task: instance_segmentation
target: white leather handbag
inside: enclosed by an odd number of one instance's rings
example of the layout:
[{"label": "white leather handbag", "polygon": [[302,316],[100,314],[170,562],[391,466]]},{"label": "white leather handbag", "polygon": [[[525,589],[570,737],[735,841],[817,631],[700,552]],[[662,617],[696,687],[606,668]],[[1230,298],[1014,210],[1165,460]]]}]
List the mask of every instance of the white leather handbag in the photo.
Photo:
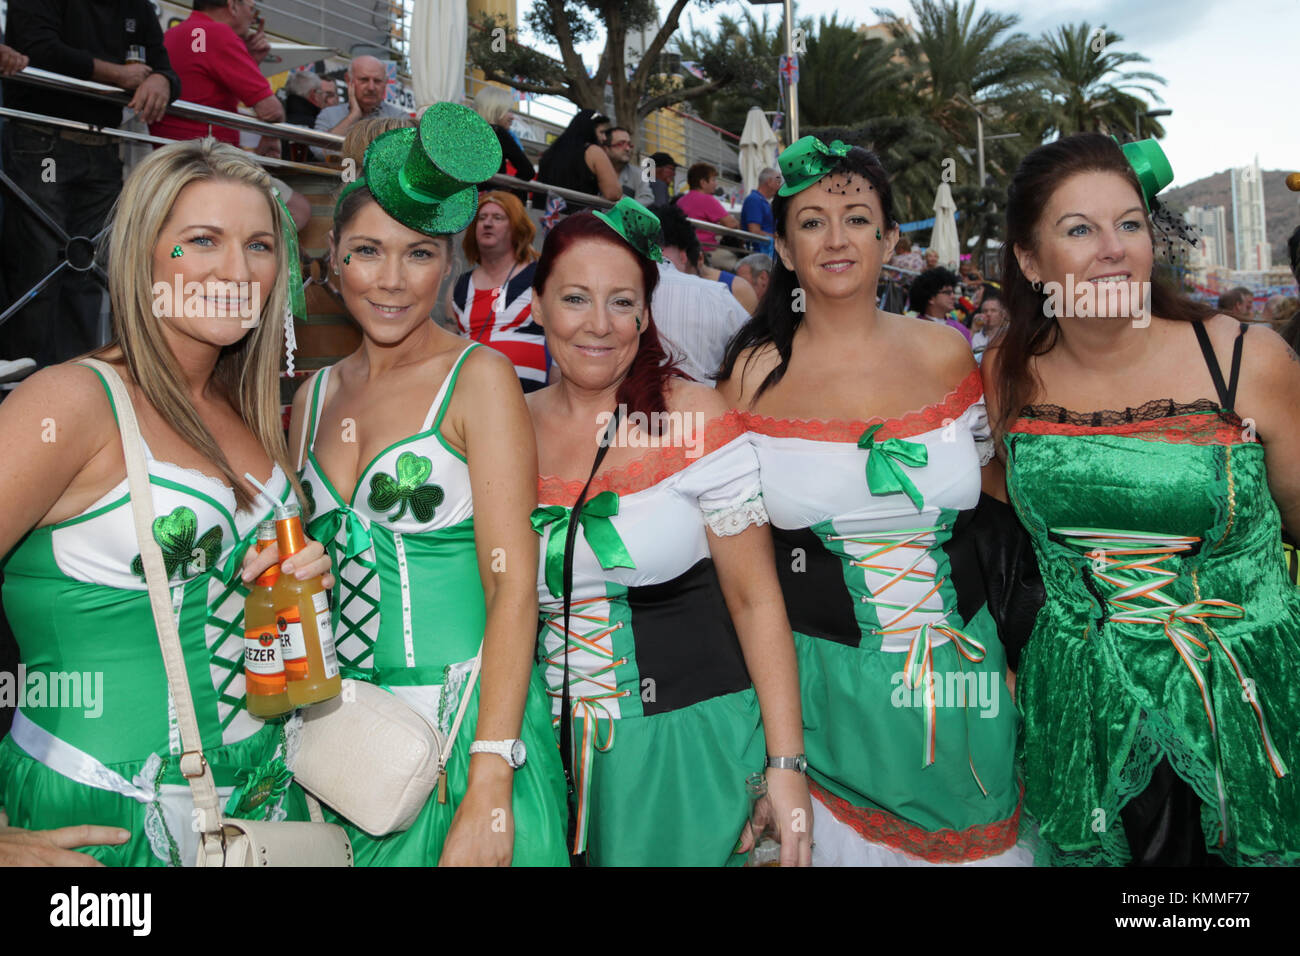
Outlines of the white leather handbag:
[{"label": "white leather handbag", "polygon": [[465,685],[453,724],[446,738],[419,712],[392,693],[363,681],[345,681],[343,693],[334,699],[304,709],[300,742],[291,767],[297,781],[320,801],[370,835],[380,836],[410,828],[437,785],[445,803],[446,765],[470,699],[481,664],[481,647]]},{"label": "white leather handbag", "polygon": [[322,822],[319,806],[308,797],[308,807],[314,822],[256,821],[222,817],[216,785],[204,754],[161,551],[151,531],[154,517],[146,464],[138,424],[129,395],[115,368],[99,360],[85,359],[81,363],[99,371],[110,389],[122,439],[133,517],[154,619],[181,739],[180,771],[190,784],[196,811],[195,824],[200,831],[197,867],[295,866],[352,866],[353,858],[351,843],[342,827]]}]

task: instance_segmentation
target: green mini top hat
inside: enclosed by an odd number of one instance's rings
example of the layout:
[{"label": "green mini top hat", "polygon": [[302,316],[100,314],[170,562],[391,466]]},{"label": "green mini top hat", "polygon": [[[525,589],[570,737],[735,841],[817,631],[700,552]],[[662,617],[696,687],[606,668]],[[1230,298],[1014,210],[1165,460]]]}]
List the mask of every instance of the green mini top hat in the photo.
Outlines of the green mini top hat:
[{"label": "green mini top hat", "polygon": [[594,211],[594,216],[607,224],[633,247],[635,251],[655,262],[665,261],[657,241],[661,226],[660,220],[648,209],[630,197],[624,197],[608,211]]},{"label": "green mini top hat", "polygon": [[791,196],[814,184],[834,168],[852,147],[837,139],[828,145],[810,134],[792,144],[779,155],[778,162],[785,182],[777,192],[782,196]]},{"label": "green mini top hat", "polygon": [[380,206],[403,225],[428,235],[457,233],[472,223],[478,207],[477,185],[496,174],[503,158],[500,145],[494,130],[472,110],[455,103],[441,102],[426,109],[417,128],[394,129],[377,137],[365,151],[364,180]]},{"label": "green mini top hat", "polygon": [[1173,179],[1172,168],[1159,143],[1154,139],[1146,139],[1121,145],[1122,151],[1136,173],[1148,211],[1151,207],[1151,202],[1158,192],[1170,184]]}]

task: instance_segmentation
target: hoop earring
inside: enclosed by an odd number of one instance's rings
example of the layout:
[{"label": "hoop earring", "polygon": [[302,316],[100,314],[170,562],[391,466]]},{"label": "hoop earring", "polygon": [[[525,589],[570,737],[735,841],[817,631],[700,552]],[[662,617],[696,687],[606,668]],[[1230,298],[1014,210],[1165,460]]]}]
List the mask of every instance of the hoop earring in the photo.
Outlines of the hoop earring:
[{"label": "hoop earring", "polygon": [[1031,288],[1036,292],[1041,292],[1042,290],[1043,284],[1041,280],[1037,280],[1031,283]]}]

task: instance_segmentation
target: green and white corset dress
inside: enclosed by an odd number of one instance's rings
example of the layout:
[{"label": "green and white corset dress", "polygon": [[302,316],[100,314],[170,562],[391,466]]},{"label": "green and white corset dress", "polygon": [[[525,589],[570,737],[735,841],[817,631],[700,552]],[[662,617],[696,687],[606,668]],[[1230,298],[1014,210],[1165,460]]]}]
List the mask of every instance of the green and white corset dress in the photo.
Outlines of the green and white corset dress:
[{"label": "green and white corset dress", "polygon": [[[396,693],[448,732],[473,659],[483,640],[487,614],[475,547],[469,463],[442,437],[441,424],[466,357],[477,345],[464,350],[438,390],[419,432],[388,447],[365,466],[354,489],[335,489],[310,450],[300,476],[313,507],[309,528],[311,536],[328,544],[337,574],[334,632],[345,676],[373,681]],[[563,774],[547,723],[546,702],[540,682],[534,681],[529,691],[521,736],[528,749],[527,763],[514,775],[514,865],[565,865]],[[454,813],[466,791],[470,744],[475,738],[478,685],[448,761],[448,803],[439,804],[436,791],[410,829],[376,839],[344,821],[359,865],[436,865]],[[328,387],[329,368],[318,374],[312,386],[309,434],[313,445]]]},{"label": "green and white corset dress", "polygon": [[730,413],[705,425],[702,446],[653,449],[628,465],[599,473],[592,483],[576,540],[569,635],[564,633],[561,567],[569,515],[584,483],[541,477],[534,526],[541,534],[539,577],[539,672],[544,676],[558,735],[566,646],[568,652],[575,783],[578,793],[577,841],[591,864],[609,866],[738,865],[745,859],[733,852],[749,810],[745,778],[764,767],[764,740],[758,705],[710,555],[706,530],[733,535],[765,520],[754,454],[737,414]]},{"label": "green and white corset dress", "polygon": [[982,576],[966,529],[981,492],[981,467],[992,455],[979,375],[974,370],[945,400],[895,419],[810,421],[745,416],[758,453],[764,501],[772,522],[777,568],[798,654],[806,747],[814,798],[814,865],[904,865],[971,862],[1028,863],[1028,854],[1017,848],[1019,785],[1013,763],[1018,717],[1005,683],[1005,657],[984,597]]},{"label": "green and white corset dress", "polygon": [[[29,532],[9,554],[4,563],[4,605],[20,650],[23,698],[10,733],[0,745],[0,801],[14,826],[39,830],[86,823],[121,826],[133,835],[123,846],[90,848],[87,852],[109,865],[192,865],[197,849],[191,790],[179,773],[180,740],[137,546],[126,478],[78,516]],[[267,511],[236,512],[234,492],[214,478],[154,458],[145,446],[155,516],[153,532],[162,550],[206,759],[231,815],[255,819],[308,819],[306,807],[285,766],[285,745],[292,745],[296,723],[266,724],[248,715],[244,704],[242,559]],[[274,495],[287,498],[290,486],[277,467],[266,484]]]}]

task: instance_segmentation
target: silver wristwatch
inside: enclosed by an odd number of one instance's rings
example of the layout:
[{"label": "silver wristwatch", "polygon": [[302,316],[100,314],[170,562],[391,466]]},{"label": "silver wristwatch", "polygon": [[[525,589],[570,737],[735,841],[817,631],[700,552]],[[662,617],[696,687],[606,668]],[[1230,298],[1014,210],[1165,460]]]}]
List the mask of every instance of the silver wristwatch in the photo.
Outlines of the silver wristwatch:
[{"label": "silver wristwatch", "polygon": [[807,766],[807,760],[804,754],[800,754],[792,757],[773,757],[769,755],[766,762],[766,767],[770,767],[780,769],[792,770],[800,774],[806,774]]},{"label": "silver wristwatch", "polygon": [[470,746],[469,751],[471,755],[478,753],[489,753],[496,754],[502,757],[512,769],[518,769],[526,762],[526,748],[524,742],[517,738],[497,741],[491,741],[475,740]]}]

